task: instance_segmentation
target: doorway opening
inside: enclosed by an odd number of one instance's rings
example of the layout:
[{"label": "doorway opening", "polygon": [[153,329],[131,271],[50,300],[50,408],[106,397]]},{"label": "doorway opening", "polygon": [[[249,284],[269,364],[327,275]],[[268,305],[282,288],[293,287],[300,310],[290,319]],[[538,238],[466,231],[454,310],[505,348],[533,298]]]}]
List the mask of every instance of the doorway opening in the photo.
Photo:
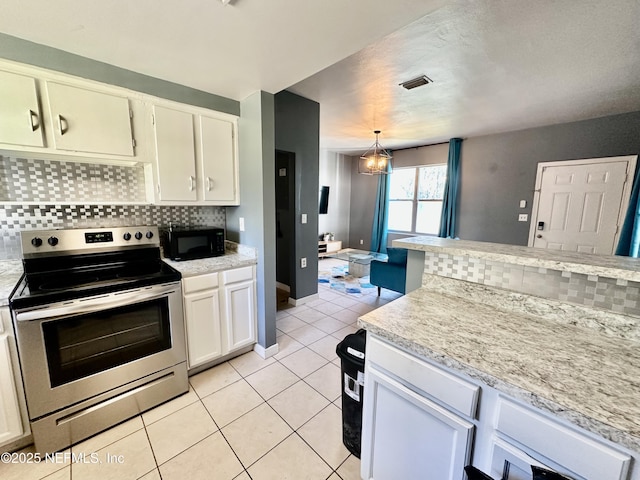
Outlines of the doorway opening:
[{"label": "doorway opening", "polygon": [[291,290],[295,288],[295,248],[295,153],[276,150],[275,157],[275,185],[276,207],[276,261],[277,309],[280,310],[289,306],[288,302]]}]

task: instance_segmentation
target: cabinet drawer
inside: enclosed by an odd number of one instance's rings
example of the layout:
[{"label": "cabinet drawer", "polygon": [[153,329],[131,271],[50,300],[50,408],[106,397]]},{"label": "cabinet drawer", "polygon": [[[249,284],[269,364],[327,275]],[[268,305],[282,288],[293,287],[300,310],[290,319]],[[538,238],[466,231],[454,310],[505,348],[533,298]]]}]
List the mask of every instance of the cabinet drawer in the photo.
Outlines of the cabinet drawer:
[{"label": "cabinet drawer", "polygon": [[183,289],[185,294],[208,289],[217,288],[219,283],[218,273],[212,273],[190,277],[183,278]]},{"label": "cabinet drawer", "polygon": [[370,336],[367,343],[366,355],[371,361],[389,372],[411,384],[457,411],[468,417],[475,418],[480,387],[464,380],[424,361]]},{"label": "cabinet drawer", "polygon": [[252,265],[247,267],[244,267],[226,271],[222,273],[223,280],[222,280],[224,284],[232,283],[247,280],[253,279],[253,269]]},{"label": "cabinet drawer", "polygon": [[630,461],[630,456],[614,449],[543,415],[501,397],[499,402],[496,429],[534,451],[584,478],[604,480],[617,480],[626,479]]}]

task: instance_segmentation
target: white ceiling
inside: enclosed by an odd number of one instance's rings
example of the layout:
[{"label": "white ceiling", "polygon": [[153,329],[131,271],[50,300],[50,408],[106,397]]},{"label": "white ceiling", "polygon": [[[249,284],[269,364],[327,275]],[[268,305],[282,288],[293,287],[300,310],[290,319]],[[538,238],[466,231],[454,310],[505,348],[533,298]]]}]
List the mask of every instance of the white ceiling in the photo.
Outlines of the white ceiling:
[{"label": "white ceiling", "polygon": [[[347,153],[366,149],[374,140],[373,129],[381,129],[380,143],[386,148],[397,148],[441,142],[453,137],[467,137],[572,121],[640,110],[640,2],[635,0],[585,1],[565,0],[487,0],[453,2],[374,43],[350,57],[291,87],[291,91],[320,102],[322,147]],[[434,83],[407,92],[397,84],[425,73]]]},{"label": "white ceiling", "polygon": [[[466,137],[640,110],[640,3],[636,0],[319,0],[236,0],[226,7],[218,0],[111,0],[107,1],[87,0],[2,0],[0,7],[0,32],[54,47],[131,70],[239,100],[258,90],[274,93],[286,88],[321,103],[321,147],[349,153],[365,150],[373,141],[373,129],[382,129],[381,144],[390,149],[441,142],[455,136]],[[423,73],[435,83],[407,92],[397,84]]]}]

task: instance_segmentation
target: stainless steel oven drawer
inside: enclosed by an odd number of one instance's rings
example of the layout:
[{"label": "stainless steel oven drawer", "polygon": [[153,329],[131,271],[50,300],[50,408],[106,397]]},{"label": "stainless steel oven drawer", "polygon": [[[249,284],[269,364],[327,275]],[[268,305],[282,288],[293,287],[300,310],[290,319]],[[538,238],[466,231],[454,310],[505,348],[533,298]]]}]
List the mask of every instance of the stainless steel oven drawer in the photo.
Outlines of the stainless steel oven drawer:
[{"label": "stainless steel oven drawer", "polygon": [[31,426],[36,450],[41,453],[54,452],[74,444],[175,397],[187,392],[189,387],[187,374],[186,361],[170,368],[158,372],[99,396],[31,422]]}]

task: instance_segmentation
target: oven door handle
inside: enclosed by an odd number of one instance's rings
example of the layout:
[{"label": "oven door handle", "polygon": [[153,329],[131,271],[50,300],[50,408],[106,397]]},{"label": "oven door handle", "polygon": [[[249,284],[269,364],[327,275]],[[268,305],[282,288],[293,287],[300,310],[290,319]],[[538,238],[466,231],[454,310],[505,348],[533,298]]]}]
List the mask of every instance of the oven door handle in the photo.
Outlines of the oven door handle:
[{"label": "oven door handle", "polygon": [[165,297],[179,290],[179,283],[176,283],[142,290],[138,289],[130,292],[122,293],[115,293],[77,300],[72,303],[60,303],[28,310],[19,310],[15,312],[15,317],[17,321],[55,320],[60,318],[92,313],[160,298]]}]

